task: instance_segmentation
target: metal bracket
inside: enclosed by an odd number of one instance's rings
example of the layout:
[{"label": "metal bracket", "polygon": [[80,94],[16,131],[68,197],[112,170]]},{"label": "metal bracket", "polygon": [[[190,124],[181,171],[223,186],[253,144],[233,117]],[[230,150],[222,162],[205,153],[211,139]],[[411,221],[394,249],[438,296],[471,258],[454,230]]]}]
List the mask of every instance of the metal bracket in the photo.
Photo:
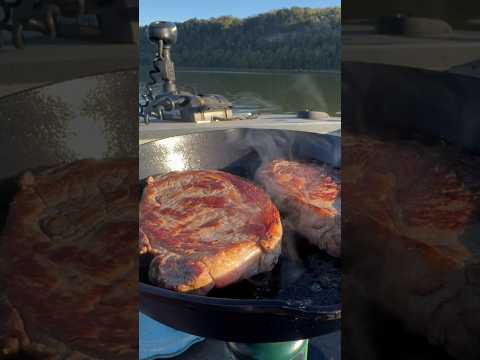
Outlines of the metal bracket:
[{"label": "metal bracket", "polygon": [[0,0],[0,6],[4,14],[4,18],[0,21],[0,30],[6,30],[11,32],[12,38],[12,42],[16,48],[23,48],[25,44],[23,32],[25,29],[37,31],[47,34],[52,38],[56,38],[56,21],[60,14],[60,7],[45,0],[35,1],[37,0],[18,0],[14,1]]}]

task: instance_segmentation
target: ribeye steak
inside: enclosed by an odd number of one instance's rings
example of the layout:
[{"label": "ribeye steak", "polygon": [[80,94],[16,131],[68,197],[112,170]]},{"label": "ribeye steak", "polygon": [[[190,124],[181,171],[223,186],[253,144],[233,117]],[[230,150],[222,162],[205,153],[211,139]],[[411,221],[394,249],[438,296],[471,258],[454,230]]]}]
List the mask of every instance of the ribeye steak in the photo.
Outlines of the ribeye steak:
[{"label": "ribeye steak", "polygon": [[[346,272],[343,278],[355,282],[370,298],[400,319],[411,332],[425,336],[434,344],[444,346],[453,357],[460,359],[480,359],[480,255],[480,157],[460,151],[455,147],[420,139],[413,141],[388,140],[344,132],[342,143],[344,156],[342,165],[344,174],[343,193],[345,201],[343,229],[343,253]],[[346,309],[345,321],[348,322],[348,309]],[[348,293],[350,288],[345,287],[343,292]]]},{"label": "ribeye steak", "polygon": [[279,208],[286,214],[288,221],[296,231],[303,235],[312,243],[333,256],[338,257],[341,252],[341,237],[340,220],[341,216],[340,195],[341,188],[339,171],[327,165],[310,164],[287,160],[275,160],[259,169],[256,176],[258,181],[264,186]]},{"label": "ribeye steak", "polygon": [[224,287],[238,280],[263,272],[270,271],[277,262],[281,249],[282,227],[278,210],[264,191],[253,184],[229,173],[211,170],[212,171],[196,171],[174,172],[161,176],[148,178],[140,206],[140,230],[139,253],[155,255],[149,266],[149,276],[151,283],[180,292],[205,294],[214,287]]},{"label": "ribeye steak", "polygon": [[21,353],[18,358],[24,358],[29,353],[43,359],[130,359],[138,357],[138,263],[135,255],[138,221],[138,162],[134,160],[84,160],[48,169],[36,174],[26,173],[21,177],[19,189],[11,206],[2,240],[5,250],[1,255],[6,288],[6,296],[0,296],[0,355]]}]

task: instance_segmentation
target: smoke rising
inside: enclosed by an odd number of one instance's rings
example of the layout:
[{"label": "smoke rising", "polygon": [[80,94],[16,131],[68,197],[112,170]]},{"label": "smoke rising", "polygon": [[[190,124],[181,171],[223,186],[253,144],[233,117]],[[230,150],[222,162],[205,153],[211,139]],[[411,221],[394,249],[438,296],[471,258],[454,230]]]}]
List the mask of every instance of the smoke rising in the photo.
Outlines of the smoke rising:
[{"label": "smoke rising", "polygon": [[319,86],[318,80],[313,79],[312,75],[308,74],[297,78],[296,79],[292,86],[293,90],[300,93],[302,91],[310,95],[309,98],[312,102],[317,108],[313,108],[309,110],[329,112],[328,102],[326,100],[322,90]]},{"label": "smoke rising", "polygon": [[274,182],[262,178],[259,174],[275,160],[292,160],[307,163],[313,162],[319,165],[318,170],[335,179],[336,184],[340,183],[340,171],[332,169],[340,167],[341,161],[341,149],[339,139],[330,136],[326,136],[284,131],[263,131],[247,130],[241,133],[235,132],[227,134],[227,141],[232,144],[242,144],[241,146],[254,150],[258,157],[258,165],[251,177],[269,193],[273,201],[282,212],[282,222],[284,230],[283,245],[283,254],[295,262],[301,262],[302,258],[297,249],[297,238],[299,232],[304,236],[310,239],[318,239],[314,243],[321,248],[329,248],[330,254],[336,254],[334,247],[338,247],[336,235],[339,231],[340,224],[341,204],[340,195],[333,203],[327,202],[323,205],[327,208],[336,210],[337,215],[332,218],[317,216],[310,206],[296,206],[288,205],[290,200],[276,186]]}]

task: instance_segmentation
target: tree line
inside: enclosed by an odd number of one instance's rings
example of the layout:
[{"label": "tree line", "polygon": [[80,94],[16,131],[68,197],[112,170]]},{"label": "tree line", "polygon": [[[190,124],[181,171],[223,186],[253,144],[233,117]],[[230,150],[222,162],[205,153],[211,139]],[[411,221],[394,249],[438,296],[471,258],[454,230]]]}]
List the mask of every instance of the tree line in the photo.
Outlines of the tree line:
[{"label": "tree line", "polygon": [[[227,16],[205,20],[193,19],[177,24],[179,34],[177,43],[173,49],[173,60],[177,66],[191,67],[269,69],[335,70],[340,68],[341,48],[341,8],[325,8],[319,9],[294,7],[294,8],[278,10],[243,19]],[[140,28],[140,66],[145,72],[150,68],[153,54],[153,46],[148,39],[146,25]]]}]

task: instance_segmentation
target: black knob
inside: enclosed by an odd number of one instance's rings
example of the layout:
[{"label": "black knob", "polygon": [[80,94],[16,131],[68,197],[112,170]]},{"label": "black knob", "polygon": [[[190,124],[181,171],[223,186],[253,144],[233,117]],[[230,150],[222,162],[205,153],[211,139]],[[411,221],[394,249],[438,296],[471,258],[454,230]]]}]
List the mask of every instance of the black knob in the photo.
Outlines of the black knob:
[{"label": "black knob", "polygon": [[149,37],[150,41],[157,43],[162,40],[165,46],[169,46],[175,44],[177,40],[177,28],[175,23],[161,21],[157,21],[150,24],[148,30]]}]

